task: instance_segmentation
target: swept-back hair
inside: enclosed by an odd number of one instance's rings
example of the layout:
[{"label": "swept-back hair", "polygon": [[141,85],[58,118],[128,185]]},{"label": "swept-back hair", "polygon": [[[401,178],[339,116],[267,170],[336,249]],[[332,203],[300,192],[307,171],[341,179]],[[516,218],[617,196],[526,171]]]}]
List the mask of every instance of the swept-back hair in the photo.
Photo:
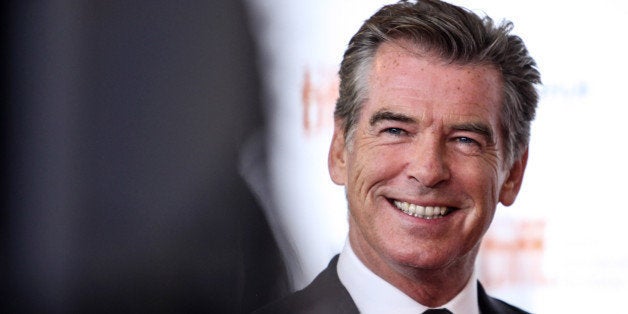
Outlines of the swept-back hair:
[{"label": "swept-back hair", "polygon": [[466,9],[437,0],[420,0],[415,3],[403,1],[383,7],[365,22],[352,38],[344,55],[339,73],[340,79],[340,93],[335,110],[335,119],[341,121],[346,140],[350,141],[363,103],[368,95],[369,76],[377,49],[382,43],[400,39],[410,40],[429,52],[448,62],[465,65],[469,64],[493,66],[500,71],[503,79],[503,102],[501,110],[501,131],[505,140],[506,160],[511,161],[521,156],[528,144],[530,135],[530,123],[534,119],[538,98],[536,85],[541,83],[540,74],[533,59],[529,54],[521,38],[510,33],[513,27],[512,22],[504,21],[497,26],[490,17],[481,17]]}]

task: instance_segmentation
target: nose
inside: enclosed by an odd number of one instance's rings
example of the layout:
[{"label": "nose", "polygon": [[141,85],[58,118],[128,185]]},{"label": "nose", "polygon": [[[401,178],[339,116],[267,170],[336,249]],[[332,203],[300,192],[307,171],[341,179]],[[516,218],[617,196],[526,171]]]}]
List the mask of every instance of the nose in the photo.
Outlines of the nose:
[{"label": "nose", "polygon": [[423,187],[435,188],[440,184],[450,179],[450,170],[445,159],[445,146],[436,139],[424,139],[416,143],[413,150],[408,167],[408,173],[411,179],[418,181]]}]

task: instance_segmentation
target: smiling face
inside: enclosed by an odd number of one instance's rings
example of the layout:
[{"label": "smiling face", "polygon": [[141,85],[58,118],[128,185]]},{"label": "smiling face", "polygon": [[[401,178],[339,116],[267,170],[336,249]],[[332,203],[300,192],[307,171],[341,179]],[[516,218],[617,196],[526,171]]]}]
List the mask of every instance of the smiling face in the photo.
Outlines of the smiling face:
[{"label": "smiling face", "polygon": [[504,165],[505,152],[499,118],[502,98],[502,85],[500,72],[489,66],[448,64],[420,50],[413,44],[402,41],[382,43],[377,52],[370,72],[368,97],[361,110],[355,130],[346,143],[340,122],[337,121],[329,157],[330,174],[335,183],[345,185],[350,213],[350,242],[355,252],[366,265],[385,279],[408,268],[431,270],[459,267],[470,275],[479,243],[491,223],[498,201],[510,206],[516,197],[525,168],[526,154],[512,165]]}]

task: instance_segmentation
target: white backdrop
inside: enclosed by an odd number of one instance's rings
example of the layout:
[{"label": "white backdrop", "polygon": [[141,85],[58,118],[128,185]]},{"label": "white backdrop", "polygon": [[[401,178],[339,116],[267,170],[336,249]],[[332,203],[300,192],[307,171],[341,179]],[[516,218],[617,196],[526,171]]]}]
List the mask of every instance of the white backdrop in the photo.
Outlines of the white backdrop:
[{"label": "white backdrop", "polygon": [[[628,249],[624,242],[628,237],[628,206],[625,201],[628,173],[624,135],[628,102],[625,98],[628,48],[625,32],[628,28],[628,4],[617,0],[582,2],[562,0],[544,1],[457,0],[451,1],[480,13],[484,12],[498,21],[505,18],[515,23],[514,33],[522,36],[540,68],[544,82],[536,121],[533,125],[529,162],[522,190],[516,203],[508,208],[500,207],[484,245],[477,267],[483,282],[491,293],[536,313],[606,311],[617,310],[623,297],[628,296]],[[340,251],[346,236],[346,207],[342,188],[331,183],[327,170],[327,152],[332,129],[332,113],[337,91],[337,70],[348,40],[366,18],[387,2],[371,0],[320,1],[249,0],[262,55],[260,62],[263,71],[270,126],[269,135],[270,182],[276,206],[266,212],[274,228],[281,228],[289,243],[282,248],[292,262],[290,266],[295,288],[303,288]]]}]

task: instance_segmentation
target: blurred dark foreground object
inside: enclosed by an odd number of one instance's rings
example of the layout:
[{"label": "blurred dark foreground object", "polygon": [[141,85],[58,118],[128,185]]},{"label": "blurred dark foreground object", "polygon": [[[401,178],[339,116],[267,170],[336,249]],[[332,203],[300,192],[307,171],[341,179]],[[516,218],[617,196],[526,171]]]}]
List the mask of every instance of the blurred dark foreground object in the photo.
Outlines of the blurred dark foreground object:
[{"label": "blurred dark foreground object", "polygon": [[5,50],[2,125],[3,204],[0,219],[1,288],[0,313],[247,313],[284,293],[288,284],[278,250],[259,206],[237,172],[239,150],[248,136],[263,125],[254,48],[241,1],[115,1],[14,1],[3,3],[3,42]]}]

